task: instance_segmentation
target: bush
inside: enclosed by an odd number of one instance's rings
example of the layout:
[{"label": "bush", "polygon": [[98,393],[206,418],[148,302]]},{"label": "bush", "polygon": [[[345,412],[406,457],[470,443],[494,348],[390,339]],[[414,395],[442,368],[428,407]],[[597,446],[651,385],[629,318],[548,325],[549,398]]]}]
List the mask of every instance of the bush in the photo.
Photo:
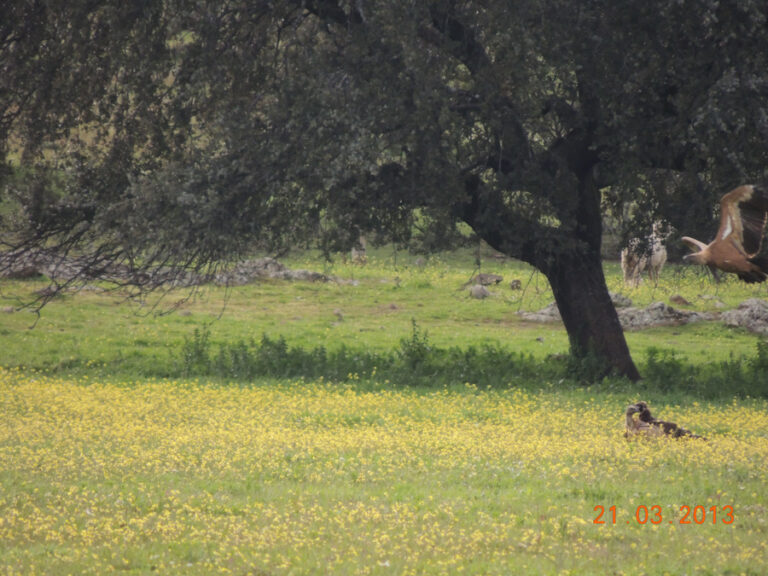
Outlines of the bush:
[{"label": "bush", "polygon": [[330,381],[342,381],[354,377],[387,381],[402,386],[471,383],[485,387],[519,385],[547,377],[560,378],[565,368],[553,363],[543,363],[497,346],[439,349],[431,345],[427,332],[420,329],[414,320],[411,336],[401,340],[399,347],[392,353],[357,350],[343,346],[332,352],[321,346],[308,350],[290,346],[282,336],[275,339],[265,335],[258,341],[219,344],[215,351],[207,328],[195,329],[191,337],[185,338],[179,355],[178,370],[185,377],[207,376],[236,381],[245,381],[258,377],[293,378],[323,378]]},{"label": "bush", "polygon": [[201,329],[195,328],[191,338],[185,337],[181,352],[182,376],[191,376],[208,375],[211,371],[210,351],[211,347],[210,340],[210,331],[206,326]]},{"label": "bush", "polygon": [[[481,387],[541,387],[555,381],[562,387],[592,384],[585,376],[594,370],[589,357],[540,360],[497,346],[440,349],[430,343],[428,335],[414,320],[410,337],[402,339],[398,348],[392,353],[352,349],[343,346],[332,352],[321,346],[307,350],[290,346],[282,336],[275,339],[265,335],[258,341],[221,343],[215,351],[207,328],[197,329],[184,342],[179,353],[178,372],[185,377],[211,377],[234,381],[248,381],[258,377],[322,379],[330,381],[344,381],[352,378],[369,379],[401,386],[461,385],[468,382]],[[645,379],[640,383],[607,379],[598,385],[611,389],[632,387],[637,391],[666,393],[675,392],[705,398],[741,396],[768,397],[768,341],[758,341],[755,358],[735,358],[702,366],[685,362],[675,351],[649,348],[641,371]]]},{"label": "bush", "polygon": [[419,328],[415,319],[412,319],[412,333],[410,338],[405,338],[401,339],[400,344],[399,355],[401,359],[409,369],[413,370],[417,369],[423,365],[428,361],[430,355],[431,349],[428,338],[428,334],[426,331],[422,332]]},{"label": "bush", "polygon": [[717,363],[709,363],[705,365],[690,364],[681,360],[674,351],[651,348],[647,349],[647,358],[643,373],[646,387],[664,392],[683,392],[705,398],[727,397],[738,396],[768,397],[768,342],[761,340],[756,344],[756,354],[754,358],[731,357],[727,360]]}]

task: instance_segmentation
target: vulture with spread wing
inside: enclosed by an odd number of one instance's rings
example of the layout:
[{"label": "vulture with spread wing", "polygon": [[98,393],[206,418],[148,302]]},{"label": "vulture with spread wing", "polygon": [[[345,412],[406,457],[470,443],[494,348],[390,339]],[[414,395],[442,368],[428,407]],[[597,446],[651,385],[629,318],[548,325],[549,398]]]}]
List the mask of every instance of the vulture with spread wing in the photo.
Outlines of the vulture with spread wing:
[{"label": "vulture with spread wing", "polygon": [[760,254],[764,229],[768,218],[768,188],[750,185],[746,185],[737,188],[724,195],[720,202],[721,213],[720,226],[715,239],[711,243],[706,244],[690,237],[683,237],[682,241],[695,252],[684,257],[685,261],[708,266],[717,279],[716,270],[737,274],[740,279],[748,283],[763,282],[768,278],[768,257]]},{"label": "vulture with spread wing", "polygon": [[677,438],[685,436],[693,438],[707,439],[677,425],[676,423],[657,419],[653,417],[646,402],[640,401],[634,405],[639,409],[639,419],[643,422],[647,423],[652,426],[656,426],[660,428],[664,434]]},{"label": "vulture with spread wing", "polygon": [[[638,402],[628,406],[625,413],[625,436],[628,438],[639,435],[655,437],[660,437],[664,436],[674,438],[681,438],[685,437],[705,440],[707,439],[679,426],[675,423],[654,418],[649,409],[647,403],[643,401]],[[634,419],[634,414],[638,414],[638,418]]]}]

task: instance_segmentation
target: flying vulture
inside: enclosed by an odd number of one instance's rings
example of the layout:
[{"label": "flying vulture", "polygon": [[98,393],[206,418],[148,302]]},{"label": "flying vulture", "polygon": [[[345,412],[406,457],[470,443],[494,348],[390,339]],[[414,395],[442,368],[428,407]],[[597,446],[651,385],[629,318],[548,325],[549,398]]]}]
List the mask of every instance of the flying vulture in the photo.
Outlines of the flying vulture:
[{"label": "flying vulture", "polygon": [[[664,436],[674,438],[681,438],[686,437],[706,440],[707,439],[679,426],[675,423],[656,419],[652,415],[646,402],[640,401],[635,404],[629,405],[626,410],[625,414],[626,420],[625,425],[626,429],[625,433],[625,437],[630,438],[637,435],[642,435],[654,437],[660,437]],[[638,419],[634,419],[634,414],[639,414]]]},{"label": "flying vulture", "polygon": [[747,283],[764,282],[768,276],[768,256],[759,254],[765,225],[768,218],[768,187],[745,185],[728,192],[720,200],[721,215],[720,226],[715,239],[708,245],[689,237],[683,237],[682,241],[695,252],[684,257],[685,261],[708,266],[717,279],[716,270],[737,274],[740,279]]}]

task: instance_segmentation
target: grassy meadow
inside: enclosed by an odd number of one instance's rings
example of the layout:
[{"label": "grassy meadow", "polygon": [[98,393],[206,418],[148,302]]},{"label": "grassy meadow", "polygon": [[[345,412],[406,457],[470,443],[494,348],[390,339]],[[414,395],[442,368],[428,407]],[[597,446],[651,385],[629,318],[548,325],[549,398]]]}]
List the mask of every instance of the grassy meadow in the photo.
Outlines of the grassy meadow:
[{"label": "grassy meadow", "polygon": [[[229,289],[206,286],[193,294],[186,290],[173,291],[145,302],[127,301],[121,292],[105,292],[98,286],[60,297],[46,306],[39,317],[30,310],[12,312],[46,286],[46,281],[2,281],[0,290],[0,346],[0,365],[71,374],[93,373],[124,378],[176,376],[179,370],[173,361],[183,343],[198,329],[206,329],[214,346],[255,339],[284,337],[289,345],[308,349],[321,345],[331,350],[344,346],[360,351],[388,352],[411,335],[414,320],[435,348],[497,346],[541,360],[568,353],[568,338],[560,325],[523,322],[517,312],[540,310],[554,300],[545,277],[518,261],[482,258],[482,271],[503,275],[503,283],[490,287],[491,297],[481,301],[471,299],[463,287],[474,273],[474,252],[464,251],[428,258],[425,265],[416,265],[420,257],[383,250],[372,253],[366,267],[338,262],[329,265],[311,254],[284,260],[289,267],[321,271],[342,281],[321,283],[270,281]],[[646,282],[636,289],[624,287],[618,263],[608,262],[605,267],[609,289],[630,297],[636,307],[680,295],[691,303],[686,309],[712,312],[735,307],[746,298],[768,297],[768,287],[743,285],[732,278],[717,286],[698,268],[668,266],[658,287]],[[724,329],[720,323],[699,323],[681,327],[660,327],[626,334],[635,360],[642,365],[650,348],[663,350],[688,363],[711,363],[754,354],[757,337],[739,329]],[[510,290],[511,280],[520,280],[522,290]],[[175,313],[165,313],[178,305]]]},{"label": "grassy meadow", "polygon": [[[566,335],[560,325],[523,322],[516,312],[542,309],[552,300],[545,279],[519,263],[483,258],[483,270],[505,276],[487,300],[471,300],[462,286],[472,274],[474,254],[463,251],[417,262],[414,256],[383,251],[371,254],[368,265],[325,264],[308,254],[285,261],[292,267],[319,270],[345,280],[326,283],[265,282],[231,289],[206,288],[170,314],[156,315],[189,293],[169,293],[161,303],[128,303],[120,293],[92,289],[55,299],[38,316],[14,304],[45,285],[43,281],[3,282],[0,329],[0,564],[4,574],[585,574],[763,574],[768,572],[768,402],[759,387],[697,390],[696,383],[717,374],[754,383],[761,365],[757,336],[713,322],[627,333],[630,349],[648,380],[635,385],[618,379],[592,383],[568,376]],[[765,289],[729,282],[716,286],[693,268],[667,267],[658,287],[623,288],[617,263],[606,263],[609,286],[641,306],[679,294],[702,312],[729,308],[750,297],[765,297]],[[706,436],[708,440],[626,442],[622,434],[624,406],[643,398],[657,414]],[[250,367],[249,376],[227,377],[220,367]],[[521,279],[522,291],[508,288],[512,279]]]}]

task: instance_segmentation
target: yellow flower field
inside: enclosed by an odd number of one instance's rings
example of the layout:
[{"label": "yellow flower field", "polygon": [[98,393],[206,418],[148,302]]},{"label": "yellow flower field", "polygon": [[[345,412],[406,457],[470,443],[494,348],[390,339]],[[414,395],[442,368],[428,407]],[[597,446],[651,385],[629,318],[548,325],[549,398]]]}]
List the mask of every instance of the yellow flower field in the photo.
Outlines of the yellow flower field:
[{"label": "yellow flower field", "polygon": [[639,399],[624,393],[591,398],[588,392],[538,393],[465,389],[406,390],[349,384],[267,382],[241,387],[172,382],[103,383],[66,381],[0,369],[0,563],[6,574],[154,573],[161,574],[663,574],[763,574],[768,572],[768,410],[765,402],[655,406],[663,416],[709,437],[709,441],[626,441],[622,434],[623,406]]}]

